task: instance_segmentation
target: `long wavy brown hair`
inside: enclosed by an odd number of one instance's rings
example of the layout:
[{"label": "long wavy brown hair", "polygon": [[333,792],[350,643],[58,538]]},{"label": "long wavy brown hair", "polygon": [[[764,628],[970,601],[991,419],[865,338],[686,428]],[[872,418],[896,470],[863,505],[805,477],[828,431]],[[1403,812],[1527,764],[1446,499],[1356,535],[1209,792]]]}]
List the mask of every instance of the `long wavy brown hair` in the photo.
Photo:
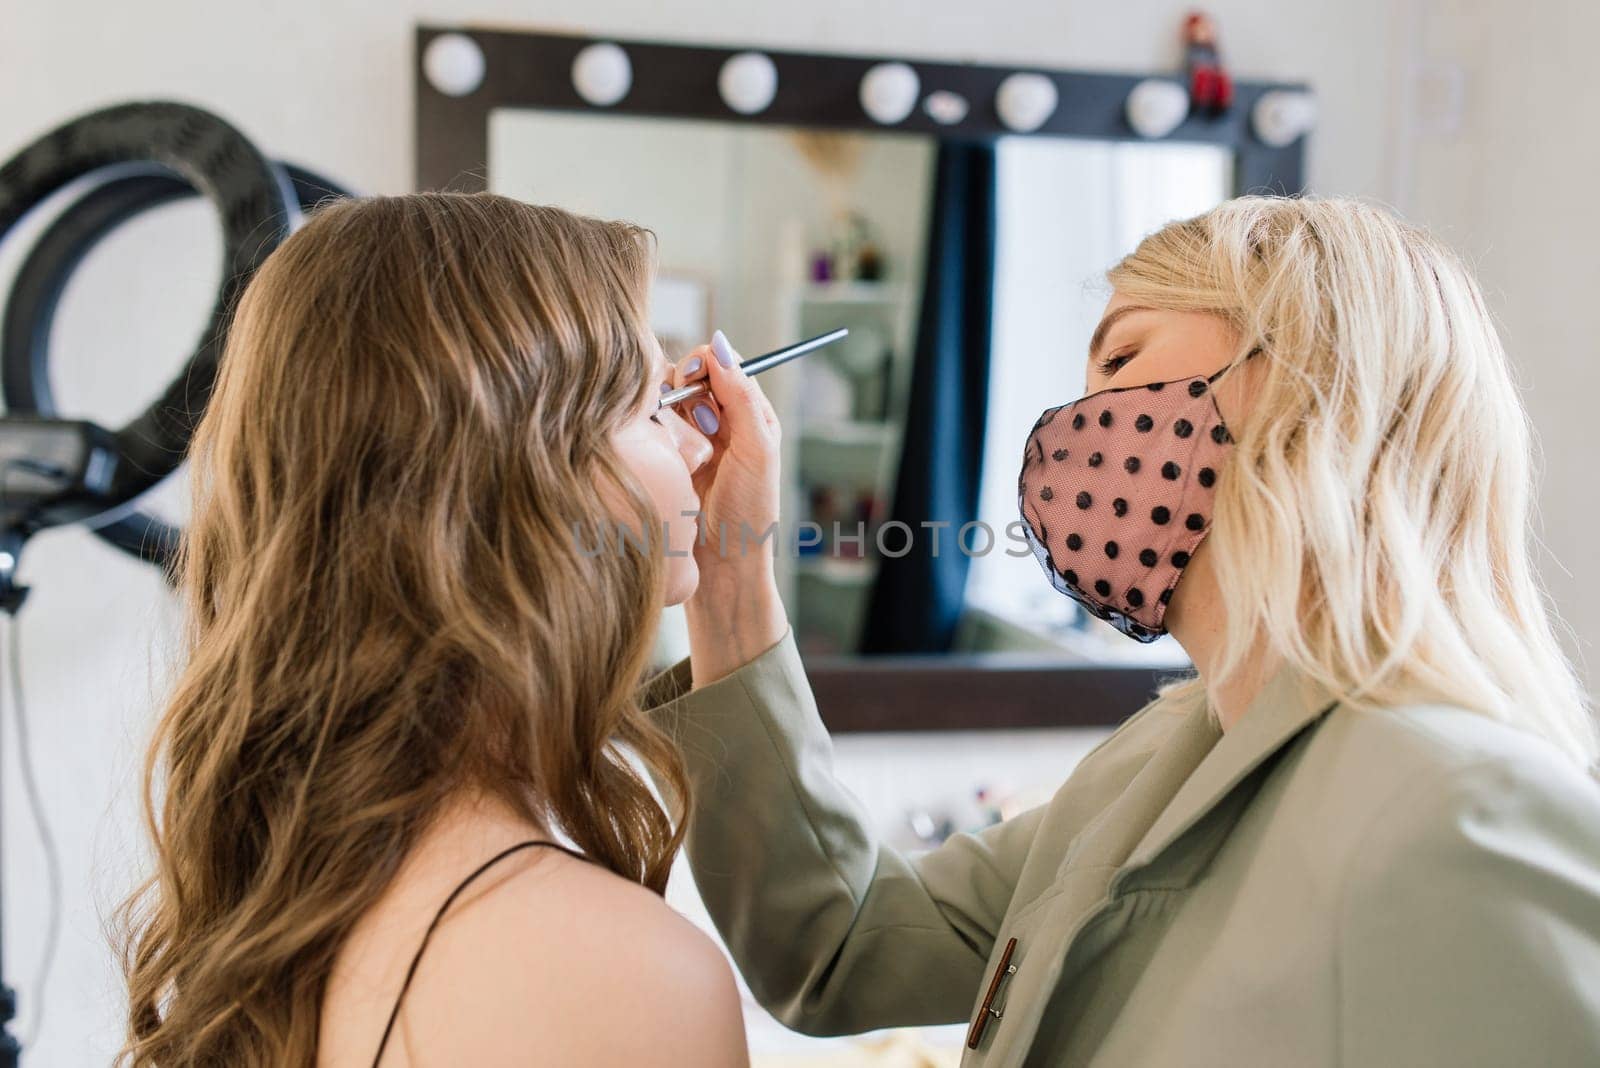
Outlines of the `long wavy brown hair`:
[{"label": "long wavy brown hair", "polygon": [[[188,611],[187,659],[148,753],[145,805],[156,871],[117,914],[130,1004],[129,1037],[118,1063],[130,1066],[271,1066],[312,1063],[325,984],[339,948],[446,800],[469,788],[488,792],[537,825],[558,830],[611,871],[661,892],[681,840],[687,784],[678,753],[642,712],[636,688],[646,672],[666,579],[659,553],[587,551],[577,532],[600,519],[598,486],[619,487],[636,531],[656,521],[648,498],[609,442],[609,432],[653,391],[646,311],[651,246],[647,231],[488,194],[424,193],[328,203],[267,259],[238,304],[215,392],[192,445],[194,511],[178,566]],[[666,811],[628,753],[664,785]]]}]

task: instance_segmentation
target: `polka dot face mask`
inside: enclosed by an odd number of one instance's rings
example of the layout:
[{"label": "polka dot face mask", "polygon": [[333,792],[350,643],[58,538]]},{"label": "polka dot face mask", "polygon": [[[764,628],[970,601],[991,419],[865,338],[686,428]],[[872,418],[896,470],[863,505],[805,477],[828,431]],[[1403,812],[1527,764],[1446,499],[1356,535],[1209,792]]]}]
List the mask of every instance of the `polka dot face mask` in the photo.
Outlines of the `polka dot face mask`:
[{"label": "polka dot face mask", "polygon": [[1105,390],[1043,412],[1028,437],[1019,478],[1019,505],[1026,539],[1055,588],[1137,641],[1150,642],[1165,633],[1164,616],[1173,591],[1194,550],[1210,528],[1216,483],[1233,442],[1210,388],[1219,374]]}]

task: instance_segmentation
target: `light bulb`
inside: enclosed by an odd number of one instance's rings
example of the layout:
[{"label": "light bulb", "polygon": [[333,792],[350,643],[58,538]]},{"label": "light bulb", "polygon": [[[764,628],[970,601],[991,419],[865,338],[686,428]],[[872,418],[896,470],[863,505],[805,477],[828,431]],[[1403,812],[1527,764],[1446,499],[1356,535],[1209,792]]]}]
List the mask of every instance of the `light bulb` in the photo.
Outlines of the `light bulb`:
[{"label": "light bulb", "polygon": [[1312,129],[1316,121],[1316,101],[1309,93],[1285,90],[1270,90],[1262,95],[1253,107],[1251,116],[1253,129],[1259,139],[1271,147],[1284,147]]},{"label": "light bulb", "polygon": [[739,114],[748,115],[759,113],[769,107],[775,97],[778,81],[776,66],[768,55],[757,52],[743,52],[730,57],[722,66],[718,80],[719,93],[727,106]]},{"label": "light bulb", "polygon": [[1159,138],[1167,136],[1183,122],[1189,111],[1189,96],[1182,87],[1168,80],[1152,78],[1139,82],[1129,94],[1125,106],[1125,114],[1130,127],[1143,138]]},{"label": "light bulb", "polygon": [[959,123],[967,116],[969,109],[968,101],[962,95],[946,90],[938,90],[928,95],[922,104],[925,113],[942,125],[953,125]]},{"label": "light bulb", "polygon": [[920,81],[916,73],[908,64],[898,62],[876,64],[863,76],[859,91],[862,109],[875,121],[884,125],[897,124],[910,115],[916,104],[920,89]]},{"label": "light bulb", "polygon": [[618,45],[611,43],[597,43],[584,47],[575,58],[571,71],[574,88],[585,101],[594,106],[605,107],[616,104],[625,97],[631,86],[631,64],[626,52]]},{"label": "light bulb", "polygon": [[1059,98],[1055,83],[1047,76],[1035,73],[1015,73],[1004,79],[996,95],[996,109],[1003,123],[1012,130],[1022,134],[1040,129],[1056,110]]},{"label": "light bulb", "polygon": [[441,94],[457,97],[469,94],[481,86],[486,70],[486,62],[482,49],[475,40],[461,33],[446,33],[433,38],[426,47],[423,57],[423,70],[428,83]]}]

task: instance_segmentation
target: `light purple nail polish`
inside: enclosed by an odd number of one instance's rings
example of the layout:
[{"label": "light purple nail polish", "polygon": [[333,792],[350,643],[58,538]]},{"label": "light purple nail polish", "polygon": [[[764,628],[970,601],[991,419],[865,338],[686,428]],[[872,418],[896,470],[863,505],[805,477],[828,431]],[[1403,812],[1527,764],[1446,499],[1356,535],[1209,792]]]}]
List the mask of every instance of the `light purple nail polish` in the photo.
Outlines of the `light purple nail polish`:
[{"label": "light purple nail polish", "polygon": [[708,435],[715,434],[719,427],[719,422],[715,414],[709,406],[701,404],[695,407],[693,411],[694,418],[701,431]]},{"label": "light purple nail polish", "polygon": [[701,367],[702,362],[700,357],[694,357],[685,364],[682,373],[686,375],[696,373]]},{"label": "light purple nail polish", "polygon": [[663,393],[670,391],[673,387],[670,382],[662,382],[660,385],[660,391]]},{"label": "light purple nail polish", "polygon": [[714,332],[712,340],[712,348],[720,363],[725,367],[732,367],[738,361],[731,345],[720,329]]}]

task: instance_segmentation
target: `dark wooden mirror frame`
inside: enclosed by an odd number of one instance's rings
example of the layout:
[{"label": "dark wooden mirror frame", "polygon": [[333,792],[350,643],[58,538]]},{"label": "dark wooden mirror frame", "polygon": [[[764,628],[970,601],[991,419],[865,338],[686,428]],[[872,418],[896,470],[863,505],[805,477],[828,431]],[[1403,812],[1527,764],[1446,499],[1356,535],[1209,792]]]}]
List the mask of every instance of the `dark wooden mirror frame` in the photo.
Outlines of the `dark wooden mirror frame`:
[{"label": "dark wooden mirror frame", "polygon": [[[1145,77],[1174,77],[1170,72],[1142,75],[937,62],[894,57],[788,52],[764,48],[706,47],[577,35],[421,25],[415,38],[415,188],[481,192],[487,187],[488,128],[491,112],[503,107],[925,134],[938,138],[989,139],[1000,136],[1053,136],[1115,141],[1144,141],[1124,118],[1126,97]],[[1143,705],[1171,669],[1076,664],[1035,652],[897,656],[807,656],[804,663],[820,710],[831,731],[912,731],[1114,726]],[[1227,147],[1234,155],[1234,191],[1297,194],[1303,190],[1304,136],[1281,148],[1264,144],[1250,129],[1250,109],[1263,94],[1271,90],[1308,91],[1302,83],[1236,82],[1233,108],[1219,117],[1191,115],[1163,140]],[[858,94],[862,75],[881,62],[907,62],[921,80],[919,98],[939,89],[959,93],[970,105],[965,119],[942,126],[917,107],[900,123],[882,126],[862,112]],[[602,42],[623,46],[632,64],[632,84],[619,104],[599,108],[585,102],[572,85],[572,63],[583,47]],[[1002,124],[992,104],[1003,78],[1019,70],[1046,75],[1057,85],[1060,105],[1039,130],[1019,135]],[[773,60],[779,78],[773,103],[756,115],[737,114],[723,102],[716,84],[725,59],[745,51],[759,51]],[[422,57],[434,37],[460,33],[478,43],[486,62],[483,82],[470,93],[455,97],[437,91],[426,77]]]}]

